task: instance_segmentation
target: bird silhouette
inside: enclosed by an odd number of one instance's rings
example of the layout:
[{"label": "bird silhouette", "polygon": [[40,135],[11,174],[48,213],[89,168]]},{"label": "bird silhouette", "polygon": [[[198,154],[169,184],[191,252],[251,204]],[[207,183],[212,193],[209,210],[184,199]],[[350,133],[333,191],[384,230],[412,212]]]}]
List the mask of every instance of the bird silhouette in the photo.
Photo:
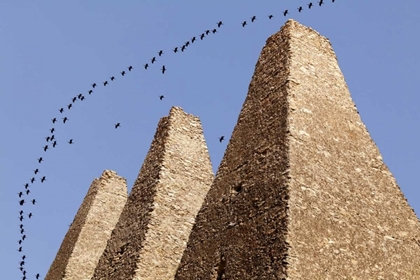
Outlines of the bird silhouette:
[{"label": "bird silhouette", "polygon": [[50,141],[53,141],[55,137],[53,134],[50,138]]},{"label": "bird silhouette", "polygon": [[189,46],[190,42],[188,40],[185,44],[186,47]]},{"label": "bird silhouette", "polygon": [[18,251],[21,252],[22,252],[22,247],[19,247]]},{"label": "bird silhouette", "polygon": [[93,83],[92,86],[94,89],[96,87],[96,83]]},{"label": "bird silhouette", "polygon": [[54,149],[57,144],[57,141],[54,141],[52,146],[53,146]]},{"label": "bird silhouette", "polygon": [[159,57],[160,56],[164,53],[163,52],[161,49],[158,53]]},{"label": "bird silhouette", "polygon": [[[19,213],[21,215],[23,215],[24,211],[22,210],[20,210]],[[20,228],[22,228],[24,226],[22,225]]]},{"label": "bird silhouette", "polygon": [[23,235],[22,238],[22,240],[25,240],[26,236],[27,235]]},{"label": "bird silhouette", "polygon": [[128,69],[130,72],[133,68],[133,66],[129,66]]},{"label": "bird silhouette", "polygon": [[92,94],[93,92],[93,90],[89,90],[88,93],[88,94]]},{"label": "bird silhouette", "polygon": [[68,106],[68,108],[69,110],[72,106],[71,102]]},{"label": "bird silhouette", "polygon": [[71,144],[73,144],[73,139],[70,139],[68,143]]},{"label": "bird silhouette", "polygon": [[20,216],[19,220],[20,219],[21,222],[24,218],[23,217],[23,216]]},{"label": "bird silhouette", "polygon": [[30,192],[29,188],[27,191],[26,189],[26,193],[28,196]]},{"label": "bird silhouette", "polygon": [[38,272],[35,276],[37,280],[38,278],[39,280],[40,275]]},{"label": "bird silhouette", "polygon": [[111,79],[109,80],[114,81],[115,77],[113,76],[109,78]]},{"label": "bird silhouette", "polygon": [[36,202],[36,200],[35,199],[31,199],[33,200],[31,201],[34,206]]},{"label": "bird silhouette", "polygon": [[23,266],[25,263],[25,261],[21,261],[20,264],[20,266]]},{"label": "bird silhouette", "polygon": [[302,6],[298,8],[298,11],[301,12],[303,10]]},{"label": "bird silhouette", "polygon": [[73,97],[72,100],[73,103],[75,103],[77,99],[77,97]]},{"label": "bird silhouette", "polygon": [[288,14],[288,10],[285,10],[283,13],[284,17],[285,16]]},{"label": "bird silhouette", "polygon": [[220,136],[222,137],[219,137],[219,141],[220,143],[224,140],[224,136]]},{"label": "bird silhouette", "polygon": [[46,176],[44,176],[41,178],[41,182],[42,184],[45,180],[46,182]]},{"label": "bird silhouette", "polygon": [[319,2],[319,6],[321,6],[323,3],[324,5],[323,0],[320,0]]},{"label": "bird silhouette", "polygon": [[218,28],[222,27],[220,26],[223,25],[222,21],[219,21],[217,24]]},{"label": "bird silhouette", "polygon": [[270,20],[271,19],[273,18],[273,15],[270,15],[268,16]]},{"label": "bird silhouette", "polygon": [[308,5],[308,7],[310,10],[313,5],[311,1]]},{"label": "bird silhouette", "polygon": [[68,119],[69,118],[65,117],[63,119],[63,123],[65,123]]},{"label": "bird silhouette", "polygon": [[22,197],[23,193],[22,191],[18,193],[20,199]]},{"label": "bird silhouette", "polygon": [[256,20],[256,16],[254,16],[251,18],[251,22],[254,22]]},{"label": "bird silhouette", "polygon": [[120,128],[120,123],[116,123],[118,124],[115,124],[115,128],[116,130],[119,126]]},{"label": "bird silhouette", "polygon": [[24,229],[21,229],[20,233],[23,234],[25,232]]},{"label": "bird silhouette", "polygon": [[60,110],[60,113],[63,113],[64,109],[65,108],[60,108],[59,112]]},{"label": "bird silhouette", "polygon": [[127,73],[124,71],[122,71],[121,74],[123,76]]},{"label": "bird silhouette", "polygon": [[35,179],[34,177],[32,178],[31,179],[31,183],[34,183]]},{"label": "bird silhouette", "polygon": [[175,54],[178,50],[178,47],[175,47],[173,51]]},{"label": "bird silhouette", "polygon": [[105,87],[108,83],[108,81],[106,81],[102,84],[104,84]]},{"label": "bird silhouette", "polygon": [[34,172],[34,174],[37,174],[39,171],[39,169],[35,169]]},{"label": "bird silhouette", "polygon": [[181,48],[182,53],[185,49],[186,47],[184,44]]},{"label": "bird silhouette", "polygon": [[52,121],[54,124],[56,122],[56,118],[53,118]]},{"label": "bird silhouette", "polygon": [[245,20],[242,24],[242,27],[245,27],[247,23]]},{"label": "bird silhouette", "polygon": [[41,156],[39,159],[38,157],[38,161],[40,164],[43,160],[43,158]]},{"label": "bird silhouette", "polygon": [[196,39],[195,35],[191,40],[191,44],[192,42],[193,44]]},{"label": "bird silhouette", "polygon": [[164,66],[163,64],[161,71],[162,69],[162,74],[164,74],[166,70],[165,64]]},{"label": "bird silhouette", "polygon": [[217,29],[213,29],[212,32],[213,34],[217,33]]},{"label": "bird silhouette", "polygon": [[22,240],[20,240],[18,242],[20,246],[22,244]]},{"label": "bird silhouette", "polygon": [[144,67],[147,71],[148,66],[149,66],[147,62],[144,66]]},{"label": "bird silhouette", "polygon": [[202,41],[205,36],[205,34],[204,33],[200,35],[200,38]]},{"label": "bird silhouette", "polygon": [[82,95],[80,99],[82,101],[86,98]]},{"label": "bird silhouette", "polygon": [[156,58],[154,56],[151,60],[152,65],[156,60]]},{"label": "bird silhouette", "polygon": [[80,97],[84,96],[80,93],[81,94],[78,94],[77,98],[80,99],[82,98]]},{"label": "bird silhouette", "polygon": [[209,35],[210,31],[211,30],[206,30],[205,33],[207,35]]},{"label": "bird silhouette", "polygon": [[22,257],[22,260],[25,260],[26,258],[26,256],[24,254]]},{"label": "bird silhouette", "polygon": [[51,131],[49,132],[54,133],[55,129],[56,128],[53,128],[49,130]]},{"label": "bird silhouette", "polygon": [[26,190],[29,186],[29,185],[27,182],[24,186]]},{"label": "bird silhouette", "polygon": [[47,142],[48,142],[52,139],[50,138],[52,137],[48,136],[46,137],[45,137]]},{"label": "bird silhouette", "polygon": [[164,96],[162,95],[160,95],[159,98],[161,100],[163,100]]},{"label": "bird silhouette", "polygon": [[32,217],[32,213],[29,213],[28,216],[30,219]]}]

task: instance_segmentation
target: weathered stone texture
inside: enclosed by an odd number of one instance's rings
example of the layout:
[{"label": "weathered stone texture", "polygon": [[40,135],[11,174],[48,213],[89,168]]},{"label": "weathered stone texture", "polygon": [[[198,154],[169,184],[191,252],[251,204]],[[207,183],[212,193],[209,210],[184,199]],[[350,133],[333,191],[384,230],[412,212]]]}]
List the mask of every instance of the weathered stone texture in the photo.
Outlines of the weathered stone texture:
[{"label": "weathered stone texture", "polygon": [[75,217],[45,278],[47,280],[86,280],[91,279],[99,259],[103,252],[122,211],[128,197],[126,180],[118,175],[113,171],[105,170],[99,179],[95,179],[91,185],[85,198]]},{"label": "weathered stone texture", "polygon": [[197,216],[175,279],[358,279],[420,279],[420,224],[382,159],[355,107],[329,41],[311,29],[290,19],[281,30],[269,38],[260,56],[242,110],[216,177]]},{"label": "weathered stone texture", "polygon": [[105,251],[100,260],[93,279],[122,279],[126,280],[137,279],[173,279],[197,213],[214,178],[209,155],[202,131],[200,120],[196,117],[185,113],[181,108],[172,107],[169,116],[161,119],[153,142],[134,185],[120,219],[112,234]]}]

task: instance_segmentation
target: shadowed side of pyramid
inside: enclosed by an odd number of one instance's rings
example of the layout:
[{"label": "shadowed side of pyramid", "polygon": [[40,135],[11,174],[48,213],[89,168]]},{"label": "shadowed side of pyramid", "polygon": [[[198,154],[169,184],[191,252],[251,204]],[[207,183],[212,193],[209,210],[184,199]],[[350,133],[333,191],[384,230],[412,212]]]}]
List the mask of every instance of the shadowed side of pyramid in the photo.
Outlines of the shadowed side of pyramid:
[{"label": "shadowed side of pyramid", "polygon": [[183,252],[196,215],[214,178],[211,164],[200,121],[197,117],[188,114],[178,107],[172,107],[168,117],[163,117],[160,121],[154,139],[130,194],[126,205],[95,271],[93,279],[173,279]]},{"label": "shadowed side of pyramid", "polygon": [[89,189],[71,225],[46,276],[45,280],[55,280],[60,279],[65,280],[90,279],[103,252],[127,200],[128,195],[127,190],[126,180],[110,170],[105,170],[102,174],[100,178],[94,180]]},{"label": "shadowed side of pyramid", "polygon": [[372,140],[355,107],[329,41],[315,31],[290,19],[280,31],[269,38],[259,57],[246,99],[216,177],[198,214],[176,274],[175,279],[288,279],[420,279],[420,223],[382,159],[378,149]]}]

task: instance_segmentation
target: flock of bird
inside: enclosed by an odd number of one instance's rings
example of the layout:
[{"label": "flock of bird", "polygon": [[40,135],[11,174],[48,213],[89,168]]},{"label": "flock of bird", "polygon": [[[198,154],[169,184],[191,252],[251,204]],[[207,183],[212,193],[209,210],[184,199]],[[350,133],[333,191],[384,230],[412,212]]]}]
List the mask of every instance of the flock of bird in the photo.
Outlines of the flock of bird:
[{"label": "flock of bird", "polygon": [[[22,253],[19,269],[22,273],[22,279],[27,280],[27,273],[25,267],[26,261],[25,263],[26,256],[23,252],[23,246],[27,237],[26,234],[23,221],[25,216],[30,220],[33,216],[32,211],[27,213],[23,210],[19,210],[19,220],[20,222],[19,229],[21,236],[18,242],[18,252]],[[19,205],[22,206],[28,205],[32,206],[36,205],[36,201],[34,198],[30,199],[29,196],[31,193],[31,186],[36,180],[35,175],[39,174],[41,169],[37,168],[33,170],[34,176],[30,179],[30,183],[25,183],[23,189],[17,193],[19,198]],[[179,47],[175,47],[172,51],[176,53],[180,51],[183,52],[197,40],[204,40],[208,35],[217,33],[217,29],[224,25],[222,21],[217,22],[217,28],[205,30],[202,34],[193,37],[189,40]],[[57,141],[55,137],[55,127],[52,127],[49,131],[51,134],[45,137],[47,144],[42,148],[45,154],[51,147],[54,148],[57,146]],[[62,115],[65,111],[64,107],[69,111],[78,100],[83,101],[86,97],[81,93],[76,96],[71,98],[71,102],[67,106],[63,107],[58,110]],[[144,69],[148,69],[153,64],[158,61],[156,56],[155,56],[150,59],[150,64],[148,63],[144,64]],[[98,83],[93,83],[87,92],[90,96],[98,86]],[[124,70],[120,72],[123,77],[134,69],[133,65],[127,67],[128,73]],[[109,85],[109,81],[112,82],[116,79],[114,75],[109,78],[110,79],[103,82],[103,86]],[[47,180],[45,174],[39,177],[41,183],[43,183]],[[62,119],[63,125],[70,119],[65,115]],[[45,160],[42,156],[37,159],[38,164],[40,164]],[[161,71],[163,75],[167,69],[165,65],[162,65]],[[251,23],[255,22],[257,18],[255,15],[250,18]],[[309,10],[315,5],[311,2],[307,5]],[[159,58],[165,53],[161,50],[157,53]],[[114,125],[115,129],[116,129],[122,126],[119,122]],[[57,124],[57,118],[55,117],[51,120],[53,124]],[[281,13],[285,16],[289,14],[289,10],[286,10]],[[324,4],[324,0],[320,0],[317,5],[321,6]],[[243,21],[241,24],[243,28],[247,25],[247,21]],[[301,6],[297,8],[299,13],[303,11],[303,7]],[[224,140],[224,136],[220,136],[219,140],[220,144]],[[73,139],[69,139],[67,143],[70,144],[74,144]],[[35,279],[39,279],[40,275],[39,273],[34,275]],[[270,14],[267,18],[271,20],[274,16]],[[163,100],[164,96],[160,94],[159,99]],[[336,0],[331,0],[333,4]]]}]

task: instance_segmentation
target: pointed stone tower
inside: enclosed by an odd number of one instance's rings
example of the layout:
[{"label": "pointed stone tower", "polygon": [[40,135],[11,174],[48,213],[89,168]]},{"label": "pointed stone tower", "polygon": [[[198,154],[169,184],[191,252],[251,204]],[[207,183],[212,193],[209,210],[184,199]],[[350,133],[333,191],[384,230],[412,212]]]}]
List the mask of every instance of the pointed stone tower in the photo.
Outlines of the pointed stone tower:
[{"label": "pointed stone tower", "polygon": [[93,279],[122,279],[126,280],[137,279],[145,280],[150,279],[157,280],[173,279],[197,213],[214,178],[210,159],[199,119],[184,112],[181,108],[173,106],[168,117],[163,117],[160,121],[152,144],[130,194],[126,205],[95,271]]},{"label": "pointed stone tower", "polygon": [[175,278],[179,280],[257,279],[420,279],[420,222],[401,192],[357,112],[329,41],[313,30],[290,19],[279,31],[268,39],[257,63],[247,96],[226,152],[213,183],[198,214]]},{"label": "pointed stone tower", "polygon": [[99,179],[95,179],[91,185],[72,223],[46,276],[45,280],[79,280],[91,279],[99,259],[102,254],[127,200],[128,195],[127,190],[126,180],[110,170],[105,170]]}]

